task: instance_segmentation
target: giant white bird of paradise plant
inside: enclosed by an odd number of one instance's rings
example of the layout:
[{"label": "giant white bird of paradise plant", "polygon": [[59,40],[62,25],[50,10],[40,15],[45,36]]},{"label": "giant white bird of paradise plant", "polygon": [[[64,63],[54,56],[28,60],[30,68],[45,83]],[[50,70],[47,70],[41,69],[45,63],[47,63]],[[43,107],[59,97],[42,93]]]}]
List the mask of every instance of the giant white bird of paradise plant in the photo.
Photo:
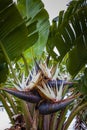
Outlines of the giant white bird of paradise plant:
[{"label": "giant white bird of paradise plant", "polygon": [[39,65],[36,61],[35,67],[33,69],[29,74],[27,78],[25,78],[25,75],[22,75],[22,81],[18,81],[18,83],[13,83],[13,84],[16,89],[14,89],[4,88],[3,90],[19,98],[32,103],[36,103],[37,108],[41,114],[49,114],[57,111],[65,107],[71,103],[75,98],[77,96],[73,95],[72,97],[72,95],[65,99],[62,95],[63,91],[65,85],[70,85],[74,84],[72,82],[68,82],[64,80],[59,80],[58,78],[54,79],[51,73],[52,72],[51,69],[49,69],[45,63],[39,63]]}]

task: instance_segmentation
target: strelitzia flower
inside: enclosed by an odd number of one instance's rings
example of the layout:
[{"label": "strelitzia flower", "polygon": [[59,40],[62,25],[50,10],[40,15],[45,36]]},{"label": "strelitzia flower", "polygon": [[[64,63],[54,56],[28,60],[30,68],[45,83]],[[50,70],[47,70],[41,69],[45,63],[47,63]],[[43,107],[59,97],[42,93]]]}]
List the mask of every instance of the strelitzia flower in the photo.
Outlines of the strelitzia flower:
[{"label": "strelitzia flower", "polygon": [[[4,88],[3,90],[19,98],[28,102],[35,103],[36,103],[37,108],[41,114],[49,114],[57,111],[65,107],[73,101],[75,97],[74,96],[66,99],[63,99],[62,96],[63,89],[65,85],[72,85],[72,82],[69,82],[57,79],[53,79],[52,77],[51,70],[44,64],[40,63],[40,66],[37,62],[36,65],[30,73],[26,79],[24,74],[22,75],[22,79],[20,82],[19,79],[17,84],[13,83],[12,83],[16,89],[15,90],[13,89]],[[46,112],[43,111],[46,110]]]},{"label": "strelitzia flower", "polygon": [[[34,89],[34,88],[38,83],[40,80],[41,76],[41,72],[40,71],[36,74],[32,75],[30,74],[27,78],[26,80],[24,73],[23,75],[22,73],[22,81],[18,81],[18,83],[11,82],[14,87],[18,89],[17,90],[21,91],[25,91]],[[30,77],[30,76],[32,76],[31,80]]]},{"label": "strelitzia flower", "polygon": [[37,85],[41,80],[41,72],[39,71],[38,73],[33,76],[32,77],[32,78],[28,85],[27,86],[27,81],[26,83],[25,90],[29,90],[27,89],[31,90],[34,89],[35,85],[36,87]]},{"label": "strelitzia flower", "polygon": [[44,76],[50,79],[52,79],[52,76],[50,68],[49,70],[45,62],[43,65],[42,62],[39,66]]},{"label": "strelitzia flower", "polygon": [[30,73],[26,79],[25,80],[25,76],[23,73],[22,77],[22,81],[20,83],[19,79],[17,84],[16,84],[12,82],[12,83],[14,86],[15,87],[19,90],[21,91],[24,90],[22,91],[26,90],[24,91],[35,89],[33,88],[37,86],[37,83],[38,85],[40,81],[41,83],[42,78],[51,79],[52,77],[52,76],[49,69],[47,68],[46,64],[42,64],[38,65],[40,67],[36,67],[39,69],[37,71],[35,66],[32,71]]},{"label": "strelitzia flower", "polygon": [[58,91],[58,88],[57,83],[55,87],[51,87],[47,84],[45,84],[42,80],[42,86],[37,86],[38,90],[39,88],[40,93],[42,93],[43,97],[50,100],[54,102],[56,102],[62,99],[62,95],[63,85],[63,81],[59,89]]}]

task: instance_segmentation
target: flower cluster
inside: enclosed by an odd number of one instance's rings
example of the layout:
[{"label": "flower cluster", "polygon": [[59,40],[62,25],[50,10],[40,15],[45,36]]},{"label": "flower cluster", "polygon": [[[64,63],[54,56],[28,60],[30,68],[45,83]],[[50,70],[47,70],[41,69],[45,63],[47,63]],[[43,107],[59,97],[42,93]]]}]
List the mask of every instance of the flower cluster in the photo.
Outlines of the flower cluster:
[{"label": "flower cluster", "polygon": [[14,95],[19,98],[32,103],[36,103],[37,108],[41,114],[49,114],[57,111],[65,107],[73,101],[74,97],[70,97],[66,99],[63,99],[62,94],[63,90],[65,85],[69,85],[73,84],[71,82],[67,82],[63,80],[59,80],[58,78],[54,79],[52,73],[52,69],[49,69],[45,63],[39,63],[39,64],[36,62],[35,66],[29,74],[27,78],[26,79],[24,75],[22,75],[22,79],[21,83],[19,80],[17,84],[13,83],[13,84],[16,89],[16,90],[4,88],[5,91],[13,95]]}]

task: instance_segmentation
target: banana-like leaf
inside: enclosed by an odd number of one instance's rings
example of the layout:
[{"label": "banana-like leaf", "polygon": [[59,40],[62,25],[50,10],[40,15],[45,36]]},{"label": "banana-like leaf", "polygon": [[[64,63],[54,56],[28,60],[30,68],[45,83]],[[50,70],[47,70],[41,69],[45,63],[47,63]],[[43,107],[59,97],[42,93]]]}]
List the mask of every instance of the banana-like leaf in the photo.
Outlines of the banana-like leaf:
[{"label": "banana-like leaf", "polygon": [[[28,30],[25,24],[25,22],[22,18],[15,4],[10,1],[10,4],[9,2],[6,6],[5,1],[2,1],[4,7],[3,8],[0,12],[0,20],[1,18],[0,23],[0,45],[3,44],[3,46],[10,59],[12,60],[16,57],[20,56],[21,52],[22,52],[29,47],[30,47],[31,41],[32,43],[32,38],[29,38],[33,36],[28,37]],[[37,40],[36,36],[34,36],[33,39],[35,38]],[[5,3],[5,7],[4,5]],[[34,41],[35,43],[35,40]],[[2,51],[2,48],[1,49]]]},{"label": "banana-like leaf", "polygon": [[[27,19],[29,19],[28,23],[31,23],[33,21],[38,21],[37,25],[37,29],[39,33],[39,38],[36,44],[34,44],[34,46],[27,51],[28,55],[28,59],[32,59],[32,57],[38,57],[36,56],[40,57],[42,53],[47,42],[48,37],[49,33],[49,25],[50,27],[49,21],[49,17],[47,12],[44,8],[44,5],[41,0],[26,0],[26,3],[25,0],[18,0],[18,6],[19,10],[24,9],[24,12],[23,10],[22,15],[27,17]],[[32,56],[31,54],[32,52]]]},{"label": "banana-like leaf", "polygon": [[5,82],[7,78],[8,72],[8,66],[5,60],[5,58],[1,52],[0,55],[0,83]]},{"label": "banana-like leaf", "polygon": [[1,64],[0,62],[0,83],[5,82],[7,78],[8,72],[8,67],[6,62],[2,62]]},{"label": "banana-like leaf", "polygon": [[[3,5],[1,6],[0,7],[0,66],[7,64],[7,62],[4,56],[5,55],[6,57],[6,55],[8,56],[10,60],[14,60],[16,57],[16,59],[20,58],[21,53],[27,49],[31,46],[37,41],[38,37],[38,33],[36,27],[37,22],[35,21],[34,21],[28,25],[27,25],[25,20],[22,17],[17,8],[15,4],[12,0],[0,0],[0,5]],[[5,78],[7,74],[7,73],[8,72],[4,71],[4,76]],[[0,74],[0,79],[2,79],[2,73],[3,69]],[[30,32],[30,27],[33,26],[34,25],[33,31],[32,29]],[[4,57],[3,63],[2,61],[2,57]],[[6,70],[7,68],[8,67],[4,68]],[[3,82],[4,80],[4,79],[3,77]]]},{"label": "banana-like leaf", "polygon": [[84,74],[80,76],[80,80],[79,78],[77,86],[80,86],[78,88],[81,93],[86,96],[87,94],[87,67],[84,71]]},{"label": "banana-like leaf", "polygon": [[[78,1],[73,1],[70,3],[68,8],[65,13],[63,11],[59,13],[58,21],[54,21],[56,20],[54,19],[53,23],[58,23],[58,26],[55,28],[54,26],[53,30],[57,30],[56,31],[54,35],[53,33],[53,37],[49,37],[48,44],[48,48],[50,48],[49,45],[52,46],[50,53],[51,54],[53,54],[52,51],[54,48],[55,47],[56,47],[60,55],[57,60],[61,61],[66,55],[67,54],[68,54],[67,57],[68,61],[67,62],[67,67],[69,71],[72,76],[75,76],[87,62],[87,36],[86,38],[87,32],[87,2],[85,0],[82,0]],[[53,38],[53,40],[49,41]],[[52,34],[53,31],[50,33]]]}]

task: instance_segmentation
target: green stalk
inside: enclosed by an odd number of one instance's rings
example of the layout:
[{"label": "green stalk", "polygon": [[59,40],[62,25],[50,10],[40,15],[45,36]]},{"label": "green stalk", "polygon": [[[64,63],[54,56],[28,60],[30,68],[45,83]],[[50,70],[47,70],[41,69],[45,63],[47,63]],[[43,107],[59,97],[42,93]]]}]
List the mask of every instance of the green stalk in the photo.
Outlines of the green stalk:
[{"label": "green stalk", "polygon": [[26,73],[28,76],[29,72],[27,61],[23,53],[21,55],[24,62],[25,67],[26,71]]},{"label": "green stalk", "polygon": [[14,70],[12,66],[11,62],[5,49],[1,41],[0,40],[0,45],[5,57],[7,62],[9,65],[13,75],[15,82],[18,83],[18,80]]},{"label": "green stalk", "polygon": [[38,126],[39,130],[42,130],[43,122],[43,117],[44,119],[43,115],[39,115],[39,119]]},{"label": "green stalk", "polygon": [[30,130],[31,126],[32,126],[33,120],[29,111],[27,103],[24,101],[20,101],[21,103],[22,108],[22,112],[23,112],[26,125],[26,130]]},{"label": "green stalk", "polygon": [[49,130],[50,117],[50,115],[44,115],[43,126],[44,130]]},{"label": "green stalk", "polygon": [[84,108],[87,107],[87,102],[86,102],[80,106],[77,106],[71,113],[67,121],[64,126],[63,130],[67,130],[70,124],[74,118],[79,112],[80,111]]},{"label": "green stalk", "polygon": [[[14,124],[14,122],[12,118],[13,115],[10,109],[10,108],[7,103],[4,97],[0,94],[0,100],[1,100],[4,107],[9,117],[12,124]],[[2,118],[3,118],[3,117],[2,116]]]},{"label": "green stalk", "polygon": [[37,130],[38,128],[38,122],[39,114],[38,110],[34,110],[33,119],[32,127],[31,130]]},{"label": "green stalk", "polygon": [[15,105],[11,95],[7,93],[5,93],[5,97],[6,96],[9,103],[12,109],[15,114],[18,114],[17,108],[16,105]]},{"label": "green stalk", "polygon": [[55,130],[56,128],[56,122],[58,117],[58,113],[60,112],[57,112],[53,114],[51,118],[52,118],[50,122],[50,127],[49,125],[50,129],[51,130]]},{"label": "green stalk", "polygon": [[67,107],[61,111],[59,119],[58,126],[57,130],[62,130],[63,125],[66,118],[65,115],[66,117],[67,108]]}]

